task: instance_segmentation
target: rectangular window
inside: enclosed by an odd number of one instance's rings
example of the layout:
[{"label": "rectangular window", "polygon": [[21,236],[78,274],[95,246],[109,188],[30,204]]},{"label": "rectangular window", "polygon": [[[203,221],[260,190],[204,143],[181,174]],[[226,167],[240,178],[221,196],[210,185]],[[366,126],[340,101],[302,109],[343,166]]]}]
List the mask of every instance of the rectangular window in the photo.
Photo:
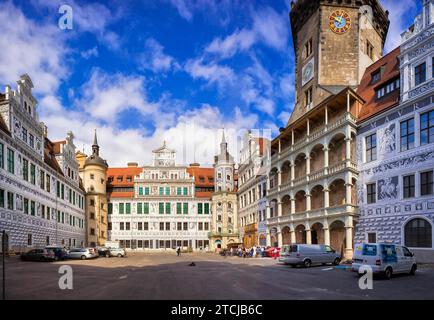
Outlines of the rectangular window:
[{"label": "rectangular window", "polygon": [[165,193],[166,195],[170,195],[170,187],[166,187],[165,189]]},{"label": "rectangular window", "polygon": [[108,205],[108,214],[112,214],[113,212],[113,205],[114,204],[110,203]]},{"label": "rectangular window", "polygon": [[305,47],[305,58],[307,58],[312,54],[313,50],[313,42],[312,37],[310,40],[306,42]]},{"label": "rectangular window", "polygon": [[177,187],[177,195],[182,195],[182,188],[181,187]]},{"label": "rectangular window", "polygon": [[138,229],[140,232],[143,228],[143,223],[142,222],[138,222]]},{"label": "rectangular window", "polygon": [[432,195],[433,193],[433,172],[431,171],[427,172],[424,172],[420,174],[421,186],[421,195]]},{"label": "rectangular window", "polygon": [[28,246],[32,246],[32,242],[33,244],[32,239],[32,234],[28,234],[28,239],[27,244]]},{"label": "rectangular window", "polygon": [[410,175],[408,176],[404,176],[403,179],[403,197],[406,198],[411,198],[415,196],[415,177],[414,175]]},{"label": "rectangular window", "polygon": [[176,206],[177,210],[176,208],[176,213],[178,214],[182,214],[182,203],[177,203]]},{"label": "rectangular window", "polygon": [[7,166],[8,172],[14,174],[14,151],[8,148]]},{"label": "rectangular window", "polygon": [[29,200],[26,198],[23,199],[24,203],[23,201],[24,208],[24,212],[25,214],[29,214]]},{"label": "rectangular window", "polygon": [[401,147],[401,151],[405,151],[414,148],[415,133],[414,126],[414,119],[412,118],[401,122],[400,127]]},{"label": "rectangular window", "polygon": [[415,86],[417,86],[420,84],[424,83],[426,80],[426,64],[425,62],[415,67]]},{"label": "rectangular window", "polygon": [[164,195],[164,187],[160,187],[159,190],[159,195]]},{"label": "rectangular window", "polygon": [[164,213],[168,214],[171,214],[171,203],[167,203],[165,204],[166,208],[166,212]]},{"label": "rectangular window", "polygon": [[32,201],[30,203],[30,214],[33,216],[35,216],[35,203],[36,202]]},{"label": "rectangular window", "polygon": [[40,187],[41,189],[45,189],[45,172],[41,170],[40,171]]},{"label": "rectangular window", "polygon": [[188,203],[184,203],[183,206],[183,214],[188,214]]},{"label": "rectangular window", "polygon": [[149,195],[149,187],[145,187],[144,189],[144,193],[145,195]]},{"label": "rectangular window", "polygon": [[34,147],[34,136],[31,134],[29,134],[29,144],[33,149]]},{"label": "rectangular window", "polygon": [[377,82],[381,79],[381,70],[378,70],[373,73],[372,72],[371,79],[371,84],[373,84]]},{"label": "rectangular window", "polygon": [[376,203],[376,183],[372,183],[367,185],[367,203],[369,204]]},{"label": "rectangular window", "polygon": [[421,114],[420,119],[420,140],[421,145],[425,145],[430,143],[434,141],[434,110]]},{"label": "rectangular window", "polygon": [[204,229],[205,231],[209,230],[209,224],[210,223],[206,222],[204,224]]},{"label": "rectangular window", "polygon": [[142,204],[143,203],[137,203],[137,214],[142,214],[142,206],[143,208]]},{"label": "rectangular window", "polygon": [[376,145],[377,147],[376,137],[376,133],[366,137],[366,162],[376,161],[375,160],[377,159],[377,150]]},{"label": "rectangular window", "polygon": [[378,242],[376,240],[376,233],[368,233],[368,243],[374,243]]},{"label": "rectangular window", "polygon": [[148,222],[144,222],[143,229],[143,230],[147,231],[149,228],[149,223]]},{"label": "rectangular window", "polygon": [[149,214],[149,203],[145,203],[143,204],[144,206],[144,214]]},{"label": "rectangular window", "polygon": [[124,214],[124,203],[119,203],[119,214]]},{"label": "rectangular window", "polygon": [[139,195],[143,195],[143,187],[139,187]]},{"label": "rectangular window", "polygon": [[36,183],[36,168],[34,164],[31,164],[30,167],[30,181],[34,186]]},{"label": "rectangular window", "polygon": [[23,172],[23,179],[26,181],[30,180],[29,179],[29,175],[28,160],[23,158],[23,164],[22,168]]},{"label": "rectangular window", "polygon": [[124,222],[120,222],[120,230],[123,231],[124,229]]},{"label": "rectangular window", "polygon": [[0,145],[0,168],[2,168],[3,170],[4,166],[4,146],[1,142]]},{"label": "rectangular window", "polygon": [[22,128],[22,140],[26,143],[28,142],[28,138],[27,129],[23,127]]},{"label": "rectangular window", "polygon": [[202,203],[198,203],[198,214],[202,214],[203,212],[203,204]]},{"label": "rectangular window", "polygon": [[180,231],[182,230],[182,222],[177,222],[177,230]]},{"label": "rectangular window", "polygon": [[164,203],[159,203],[159,214],[164,214]]},{"label": "rectangular window", "polygon": [[166,222],[165,225],[166,223],[166,231],[170,231],[171,230],[170,226],[170,222]]},{"label": "rectangular window", "polygon": [[125,207],[126,211],[126,214],[131,214],[131,203],[126,203]]},{"label": "rectangular window", "polygon": [[306,109],[310,109],[311,108],[311,104],[313,100],[313,88],[311,87],[305,91],[305,103]]},{"label": "rectangular window", "polygon": [[0,208],[4,208],[5,204],[5,191],[2,189],[0,189]]},{"label": "rectangular window", "polygon": [[8,206],[7,206],[9,210],[14,210],[14,194],[10,192],[7,193],[7,198]]},{"label": "rectangular window", "polygon": [[205,214],[209,214],[210,212],[209,210],[210,206],[209,208],[209,203],[205,203],[204,206],[204,212]]},{"label": "rectangular window", "polygon": [[125,230],[128,231],[130,230],[130,222],[126,222],[125,225]]},{"label": "rectangular window", "polygon": [[162,231],[164,231],[164,222],[160,222],[159,226],[159,230]]},{"label": "rectangular window", "polygon": [[368,41],[366,41],[366,53],[371,60],[375,59],[374,58],[374,48],[372,44]]},{"label": "rectangular window", "polygon": [[63,201],[64,197],[64,191],[65,187],[64,189],[64,184],[61,184],[61,198]]},{"label": "rectangular window", "polygon": [[183,230],[188,231],[188,223],[187,222],[183,222]]}]

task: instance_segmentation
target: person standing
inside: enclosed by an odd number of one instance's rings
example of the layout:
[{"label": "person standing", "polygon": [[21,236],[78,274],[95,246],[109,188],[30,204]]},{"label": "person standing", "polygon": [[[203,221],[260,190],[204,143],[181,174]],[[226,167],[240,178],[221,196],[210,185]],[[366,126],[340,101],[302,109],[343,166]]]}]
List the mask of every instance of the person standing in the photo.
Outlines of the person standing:
[{"label": "person standing", "polygon": [[181,252],[181,250],[179,246],[178,246],[176,250],[177,254],[177,256],[180,256]]}]

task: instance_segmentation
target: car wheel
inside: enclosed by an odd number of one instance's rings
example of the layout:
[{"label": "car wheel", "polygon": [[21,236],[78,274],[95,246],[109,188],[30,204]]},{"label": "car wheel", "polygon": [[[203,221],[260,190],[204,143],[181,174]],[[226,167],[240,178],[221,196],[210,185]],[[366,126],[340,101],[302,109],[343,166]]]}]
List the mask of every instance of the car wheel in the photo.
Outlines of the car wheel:
[{"label": "car wheel", "polygon": [[304,264],[305,269],[306,268],[310,268],[312,263],[310,259],[306,259],[303,264]]},{"label": "car wheel", "polygon": [[393,272],[392,268],[391,267],[387,267],[384,273],[385,280],[386,279],[388,280],[391,279]]},{"label": "car wheel", "polygon": [[414,264],[413,263],[411,270],[410,271],[410,275],[415,275],[416,274],[417,266]]},{"label": "car wheel", "polygon": [[81,258],[81,260],[85,260],[86,258],[86,256],[82,255]]},{"label": "car wheel", "polygon": [[119,258],[123,257],[121,256],[123,255],[119,253],[117,256]]},{"label": "car wheel", "polygon": [[339,265],[341,260],[338,258],[336,258],[333,262],[334,265]]}]

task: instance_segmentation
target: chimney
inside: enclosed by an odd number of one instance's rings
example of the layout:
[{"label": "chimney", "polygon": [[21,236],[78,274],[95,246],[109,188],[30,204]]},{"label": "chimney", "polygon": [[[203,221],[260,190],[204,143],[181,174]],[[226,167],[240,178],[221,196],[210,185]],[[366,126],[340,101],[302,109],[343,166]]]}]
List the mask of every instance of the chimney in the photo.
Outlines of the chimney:
[{"label": "chimney", "polygon": [[11,97],[9,97],[11,89],[12,88],[8,85],[6,85],[5,90],[5,99],[7,100]]},{"label": "chimney", "polygon": [[134,162],[130,162],[128,163],[127,164],[127,165],[129,168],[138,167],[138,163]]}]

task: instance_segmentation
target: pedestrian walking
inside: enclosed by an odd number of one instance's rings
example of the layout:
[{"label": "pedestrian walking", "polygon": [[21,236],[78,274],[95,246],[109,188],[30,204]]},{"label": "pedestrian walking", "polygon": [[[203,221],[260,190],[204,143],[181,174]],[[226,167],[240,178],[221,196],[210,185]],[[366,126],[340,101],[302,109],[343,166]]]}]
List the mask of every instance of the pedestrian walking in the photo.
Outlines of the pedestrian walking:
[{"label": "pedestrian walking", "polygon": [[178,246],[176,250],[177,254],[177,256],[180,256],[181,252],[181,248]]}]

